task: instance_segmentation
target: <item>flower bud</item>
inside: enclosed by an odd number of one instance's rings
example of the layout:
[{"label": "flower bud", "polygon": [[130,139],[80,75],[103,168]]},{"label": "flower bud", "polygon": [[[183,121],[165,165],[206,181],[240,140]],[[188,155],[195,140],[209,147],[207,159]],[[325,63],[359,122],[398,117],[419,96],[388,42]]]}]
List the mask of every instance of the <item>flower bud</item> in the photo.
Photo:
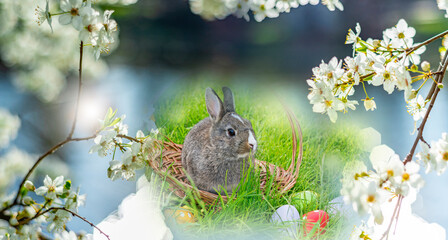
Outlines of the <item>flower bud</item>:
[{"label": "flower bud", "polygon": [[23,203],[26,205],[30,205],[34,203],[34,201],[31,197],[27,196],[23,198]]},{"label": "flower bud", "polygon": [[409,100],[414,99],[417,95],[418,92],[414,89],[412,89],[411,93],[409,95],[407,100]]},{"label": "flower bud", "polygon": [[376,49],[377,48],[381,46],[381,44],[380,40],[376,39],[374,40],[373,41],[373,45]]},{"label": "flower bud", "polygon": [[17,214],[15,214],[10,218],[9,223],[12,225],[18,225]]},{"label": "flower bud", "polygon": [[440,90],[441,89],[444,87],[443,83],[438,83],[437,86]]},{"label": "flower bud", "polygon": [[369,99],[371,98],[367,98],[365,99],[364,100],[364,104],[366,111],[370,110],[372,111],[376,109],[376,104],[374,100],[372,99],[374,98]]},{"label": "flower bud", "polygon": [[24,184],[24,187],[30,191],[34,191],[35,190],[35,186],[34,185],[31,181],[27,180]]},{"label": "flower bud", "polygon": [[426,61],[423,61],[421,64],[421,66],[422,70],[427,72],[430,71],[430,63]]}]

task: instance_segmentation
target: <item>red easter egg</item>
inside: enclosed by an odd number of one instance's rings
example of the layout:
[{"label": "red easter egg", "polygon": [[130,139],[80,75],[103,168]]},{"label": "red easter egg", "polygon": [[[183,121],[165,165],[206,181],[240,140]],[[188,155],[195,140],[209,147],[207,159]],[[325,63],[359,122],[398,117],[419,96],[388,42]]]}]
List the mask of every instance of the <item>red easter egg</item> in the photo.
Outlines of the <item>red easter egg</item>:
[{"label": "red easter egg", "polygon": [[323,230],[328,223],[329,219],[328,215],[325,211],[321,210],[316,210],[306,213],[303,217],[303,228],[305,235],[306,235],[312,231],[316,224],[320,223],[319,229],[315,229],[316,234],[317,233],[322,233],[326,232]]}]

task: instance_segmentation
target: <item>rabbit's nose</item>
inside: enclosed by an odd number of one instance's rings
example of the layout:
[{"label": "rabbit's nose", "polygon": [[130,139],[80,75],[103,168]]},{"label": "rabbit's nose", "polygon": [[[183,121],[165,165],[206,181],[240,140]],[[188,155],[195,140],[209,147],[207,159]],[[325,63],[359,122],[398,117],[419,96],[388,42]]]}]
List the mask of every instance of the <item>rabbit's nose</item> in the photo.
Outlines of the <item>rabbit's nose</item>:
[{"label": "rabbit's nose", "polygon": [[253,152],[255,152],[257,147],[257,142],[254,137],[251,131],[249,131],[248,144],[252,151]]}]

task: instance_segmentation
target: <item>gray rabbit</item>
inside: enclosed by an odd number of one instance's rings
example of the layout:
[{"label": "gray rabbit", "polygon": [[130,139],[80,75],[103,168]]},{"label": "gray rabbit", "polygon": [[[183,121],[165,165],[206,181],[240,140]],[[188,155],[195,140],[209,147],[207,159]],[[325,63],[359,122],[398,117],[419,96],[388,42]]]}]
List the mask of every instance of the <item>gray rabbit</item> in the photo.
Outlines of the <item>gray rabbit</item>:
[{"label": "gray rabbit", "polygon": [[222,90],[224,94],[224,104],[213,89],[207,88],[205,94],[206,106],[209,116],[195,125],[186,136],[182,152],[182,165],[199,189],[215,193],[219,192],[223,193],[222,188],[226,189],[230,195],[240,182],[242,171],[248,168],[250,164],[253,164],[254,157],[257,147],[257,143],[253,129],[250,121],[239,116],[235,111],[235,105],[232,91],[228,87],[223,87]]}]

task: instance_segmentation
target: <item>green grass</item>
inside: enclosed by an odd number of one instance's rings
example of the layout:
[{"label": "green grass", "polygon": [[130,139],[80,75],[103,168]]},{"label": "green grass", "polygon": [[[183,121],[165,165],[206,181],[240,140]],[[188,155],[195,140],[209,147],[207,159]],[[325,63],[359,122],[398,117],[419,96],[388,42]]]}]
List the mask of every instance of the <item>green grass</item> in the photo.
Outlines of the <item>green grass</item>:
[{"label": "green grass", "polygon": [[[304,209],[299,209],[301,216],[307,212],[318,209],[328,211],[330,207],[328,203],[334,198],[339,196],[341,174],[346,162],[361,159],[362,150],[358,144],[358,138],[352,126],[332,125],[327,118],[324,122],[302,115],[301,112],[310,112],[299,109],[298,105],[291,100],[287,104],[297,115],[302,127],[304,154],[299,176],[294,187],[285,194],[281,195],[275,191],[269,191],[263,192],[259,187],[259,176],[255,173],[250,173],[246,181],[241,183],[241,188],[236,198],[228,201],[226,205],[221,201],[217,202],[215,206],[206,206],[191,194],[186,199],[177,201],[178,205],[185,204],[193,208],[194,214],[197,218],[197,223],[177,226],[177,237],[197,239],[201,236],[205,239],[226,239],[230,237],[238,239],[268,239],[279,238],[277,229],[283,227],[269,222],[271,216],[278,207],[287,204],[295,205],[291,197],[295,193],[306,190],[314,191],[319,194],[318,202],[305,205]],[[234,92],[237,113],[251,121],[260,147],[255,157],[287,169],[291,161],[292,149],[292,142],[291,129],[282,105],[272,96],[272,91],[267,87],[250,88],[238,87],[231,83],[226,83]],[[205,106],[204,93],[206,87],[212,87],[222,97],[220,89],[222,84],[198,82],[180,85],[157,104],[155,114],[156,123],[163,133],[176,143],[182,143],[190,128],[202,119],[208,116]],[[340,214],[332,214],[325,233],[318,239],[340,239],[349,237],[340,235],[344,227],[344,217]]]}]

